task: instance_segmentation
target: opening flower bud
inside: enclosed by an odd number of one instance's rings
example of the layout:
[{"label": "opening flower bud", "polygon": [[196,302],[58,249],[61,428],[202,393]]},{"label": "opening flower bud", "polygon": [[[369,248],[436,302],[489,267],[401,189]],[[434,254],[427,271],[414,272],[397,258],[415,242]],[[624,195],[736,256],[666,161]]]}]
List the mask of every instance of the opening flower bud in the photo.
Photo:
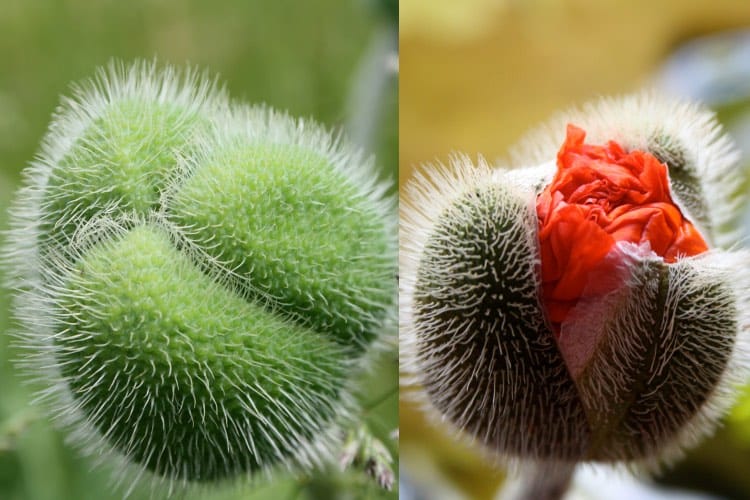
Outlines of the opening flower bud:
[{"label": "opening flower bud", "polygon": [[[666,166],[650,153],[636,150],[627,152],[613,140],[603,146],[585,144],[585,131],[573,125],[568,125],[566,139],[557,156],[557,171],[552,181],[537,198],[536,207],[539,223],[539,238],[541,257],[542,300],[549,321],[558,336],[577,335],[568,326],[575,323],[576,307],[583,298],[582,307],[622,287],[629,279],[629,261],[634,251],[644,257],[653,254],[661,257],[669,264],[680,258],[695,255],[708,250],[706,243],[690,221],[685,218],[671,198]],[[620,241],[634,244],[629,252],[623,252]]]},{"label": "opening flower bud", "polygon": [[499,456],[544,462],[619,461],[655,466],[674,457],[712,431],[720,415],[733,400],[734,386],[748,375],[748,337],[750,330],[750,277],[747,251],[723,251],[715,245],[729,240],[723,228],[734,215],[737,172],[736,155],[709,113],[695,106],[638,96],[600,102],[567,116],[567,127],[558,120],[525,143],[526,156],[515,160],[526,166],[505,170],[473,165],[465,158],[455,159],[451,170],[437,168],[412,180],[402,206],[401,247],[401,338],[404,383],[413,386],[427,411]]}]

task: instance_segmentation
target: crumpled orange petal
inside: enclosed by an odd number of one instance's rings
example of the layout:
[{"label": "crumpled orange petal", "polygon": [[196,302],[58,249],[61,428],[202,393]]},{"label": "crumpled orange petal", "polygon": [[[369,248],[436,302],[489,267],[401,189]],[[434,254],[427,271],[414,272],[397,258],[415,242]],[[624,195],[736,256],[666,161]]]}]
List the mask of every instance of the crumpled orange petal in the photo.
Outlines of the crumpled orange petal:
[{"label": "crumpled orange petal", "polygon": [[542,301],[555,333],[559,334],[561,325],[582,297],[604,296],[622,284],[600,278],[613,275],[617,260],[608,257],[618,242],[629,242],[646,247],[670,264],[683,256],[692,256],[706,251],[708,246],[693,224],[685,218],[671,198],[666,166],[648,152],[636,150],[627,152],[613,140],[603,146],[585,144],[585,130],[568,124],[566,139],[557,156],[557,171],[552,181],[537,198],[536,207],[539,224],[539,238],[541,253]]}]

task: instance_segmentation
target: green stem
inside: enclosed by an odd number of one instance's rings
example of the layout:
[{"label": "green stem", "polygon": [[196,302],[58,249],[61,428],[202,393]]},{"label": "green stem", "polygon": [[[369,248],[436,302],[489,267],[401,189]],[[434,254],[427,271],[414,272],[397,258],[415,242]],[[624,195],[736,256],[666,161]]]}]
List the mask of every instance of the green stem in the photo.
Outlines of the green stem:
[{"label": "green stem", "polygon": [[523,468],[520,478],[507,484],[501,497],[505,500],[561,500],[569,488],[576,465],[572,463],[536,463]]},{"label": "green stem", "polygon": [[366,414],[377,407],[391,397],[397,393],[399,388],[398,383],[390,389],[385,393],[379,396],[373,400],[363,405],[362,412],[364,414]]},{"label": "green stem", "polygon": [[25,408],[8,418],[0,424],[0,452],[15,450],[15,444],[19,437],[33,424],[40,419],[35,411]]},{"label": "green stem", "polygon": [[349,118],[347,129],[352,139],[366,150],[372,152],[375,148],[375,144],[383,115],[383,105],[389,85],[394,85],[397,77],[397,69],[391,59],[397,58],[398,42],[397,29],[390,24],[384,26],[375,33],[366,52],[362,58],[348,98]]}]

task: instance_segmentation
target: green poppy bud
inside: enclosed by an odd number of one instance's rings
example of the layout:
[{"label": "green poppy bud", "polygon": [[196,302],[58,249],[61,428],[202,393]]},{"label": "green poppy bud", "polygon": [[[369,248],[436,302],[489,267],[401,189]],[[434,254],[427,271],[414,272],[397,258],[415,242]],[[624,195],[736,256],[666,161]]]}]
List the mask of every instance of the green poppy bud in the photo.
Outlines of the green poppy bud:
[{"label": "green poppy bud", "polygon": [[4,261],[17,292],[14,305],[28,370],[46,387],[43,393],[52,410],[85,451],[95,454],[108,453],[171,482],[210,481],[282,467],[308,467],[328,458],[353,407],[352,383],[389,323],[395,303],[395,240],[393,204],[376,178],[372,161],[319,125],[265,109],[234,104],[204,76],[139,63],[128,67],[115,64],[81,87],[58,109],[36,160],[28,168],[12,212],[11,228]]}]

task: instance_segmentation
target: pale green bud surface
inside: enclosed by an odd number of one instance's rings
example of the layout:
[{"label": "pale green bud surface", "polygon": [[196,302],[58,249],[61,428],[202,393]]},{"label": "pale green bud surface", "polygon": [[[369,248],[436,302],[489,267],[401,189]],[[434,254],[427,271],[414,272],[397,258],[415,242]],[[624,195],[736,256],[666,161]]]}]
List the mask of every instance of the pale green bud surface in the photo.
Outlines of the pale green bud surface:
[{"label": "pale green bud surface", "polygon": [[12,228],[4,257],[16,293],[15,312],[22,329],[18,335],[27,351],[26,367],[46,388],[43,394],[54,414],[86,452],[111,455],[172,482],[208,481],[283,467],[309,467],[328,459],[353,408],[352,385],[390,321],[397,291],[393,203],[377,180],[371,161],[318,125],[263,108],[248,108],[235,104],[202,77],[138,63],[128,68],[113,65],[59,108],[37,159],[29,168],[12,214]]},{"label": "pale green bud surface", "polygon": [[[81,258],[57,295],[61,328],[56,338],[58,358],[73,395],[83,406],[84,412],[96,416],[95,426],[134,458],[156,472],[207,480],[234,471],[258,469],[263,459],[282,458],[303,440],[309,440],[319,423],[330,421],[337,411],[334,406],[346,377],[341,351],[321,333],[290,322],[256,304],[244,300],[207,277],[157,229],[144,225],[127,232],[124,236],[95,246]],[[168,462],[158,451],[170,454]]]},{"label": "pale green bud surface", "polygon": [[327,159],[318,153],[296,146],[250,143],[237,136],[222,147],[200,156],[190,177],[176,188],[167,208],[168,218],[175,223],[195,246],[206,251],[212,259],[237,275],[242,290],[250,295],[263,294],[274,299],[285,312],[307,318],[311,327],[328,332],[331,338],[346,347],[366,346],[373,338],[384,311],[375,304],[386,304],[393,290],[381,285],[393,280],[392,258],[383,235],[383,222],[371,217],[375,207],[350,184],[342,173],[332,171]]}]

